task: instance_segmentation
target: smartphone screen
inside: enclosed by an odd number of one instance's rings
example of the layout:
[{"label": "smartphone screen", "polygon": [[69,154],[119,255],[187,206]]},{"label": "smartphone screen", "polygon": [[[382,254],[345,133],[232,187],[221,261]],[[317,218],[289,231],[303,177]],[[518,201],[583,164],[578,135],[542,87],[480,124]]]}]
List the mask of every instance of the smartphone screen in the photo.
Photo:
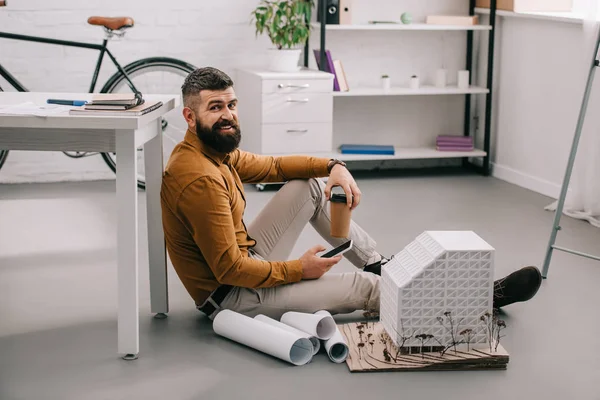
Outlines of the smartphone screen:
[{"label": "smartphone screen", "polygon": [[322,255],[321,254],[321,258],[330,258],[335,256],[350,249],[352,246],[352,240],[350,240],[333,249]]}]

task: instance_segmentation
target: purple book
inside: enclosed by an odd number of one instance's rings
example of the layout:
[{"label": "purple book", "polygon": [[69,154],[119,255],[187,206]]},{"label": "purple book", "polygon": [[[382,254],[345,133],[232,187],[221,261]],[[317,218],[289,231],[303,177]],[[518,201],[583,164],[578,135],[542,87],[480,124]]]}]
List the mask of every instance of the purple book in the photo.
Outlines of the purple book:
[{"label": "purple book", "polygon": [[440,141],[436,141],[436,144],[442,146],[473,146],[473,143],[471,142],[452,142]]},{"label": "purple book", "polygon": [[437,150],[440,151],[472,151],[473,149],[473,147],[472,146],[468,147],[452,146],[437,146]]},{"label": "purple book", "polygon": [[[334,91],[340,91],[339,85],[333,62],[330,51],[326,49],[325,54],[326,52],[326,61],[327,65],[325,66],[324,71],[331,73],[334,75]],[[321,69],[320,60],[320,50],[318,49],[313,49],[318,68]]]}]

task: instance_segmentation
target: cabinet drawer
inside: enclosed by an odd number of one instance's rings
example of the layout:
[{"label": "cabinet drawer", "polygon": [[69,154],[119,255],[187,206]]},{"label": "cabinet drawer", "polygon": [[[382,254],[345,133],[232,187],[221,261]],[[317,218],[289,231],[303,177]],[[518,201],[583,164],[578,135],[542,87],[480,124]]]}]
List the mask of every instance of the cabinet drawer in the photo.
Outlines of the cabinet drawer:
[{"label": "cabinet drawer", "polygon": [[284,94],[297,93],[327,93],[333,91],[333,75],[331,79],[270,79],[262,81],[262,93],[280,93]]},{"label": "cabinet drawer", "polygon": [[267,94],[263,95],[263,104],[262,119],[263,123],[278,123],[319,122],[328,122],[332,121],[333,105],[333,98],[331,94],[309,93],[303,94]]},{"label": "cabinet drawer", "polygon": [[300,123],[298,124],[279,124],[263,125],[262,140],[262,152],[266,154],[303,154],[317,152],[331,152],[332,146],[332,123]]}]

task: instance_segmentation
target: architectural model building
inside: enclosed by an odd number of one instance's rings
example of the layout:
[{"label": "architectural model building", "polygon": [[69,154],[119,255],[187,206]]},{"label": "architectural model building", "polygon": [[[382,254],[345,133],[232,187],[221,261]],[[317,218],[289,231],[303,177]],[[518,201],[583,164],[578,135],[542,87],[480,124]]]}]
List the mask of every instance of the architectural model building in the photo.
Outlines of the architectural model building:
[{"label": "architectural model building", "polygon": [[418,236],[415,240],[394,256],[382,269],[380,320],[386,332],[392,339],[395,345],[410,348],[422,346],[422,340],[427,334],[428,346],[446,346],[454,342],[469,342],[470,346],[486,345],[488,341],[485,324],[481,318],[487,314],[492,315],[493,297],[493,273],[494,249],[473,231],[427,231]]}]

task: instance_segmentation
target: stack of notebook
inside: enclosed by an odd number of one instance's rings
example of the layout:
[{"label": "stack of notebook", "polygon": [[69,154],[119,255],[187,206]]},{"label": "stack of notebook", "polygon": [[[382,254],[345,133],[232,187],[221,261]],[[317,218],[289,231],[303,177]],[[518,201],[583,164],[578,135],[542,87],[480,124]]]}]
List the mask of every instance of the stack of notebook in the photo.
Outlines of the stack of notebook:
[{"label": "stack of notebook", "polygon": [[442,151],[472,151],[474,148],[473,137],[468,136],[446,135],[439,135],[436,140],[436,146],[437,150]]},{"label": "stack of notebook", "polygon": [[71,115],[91,115],[114,116],[128,115],[129,116],[139,116],[153,111],[162,106],[162,102],[158,101],[150,102],[145,102],[141,95],[137,95],[133,93],[119,93],[117,94],[98,94],[93,96],[92,101],[81,107],[69,110]]}]

